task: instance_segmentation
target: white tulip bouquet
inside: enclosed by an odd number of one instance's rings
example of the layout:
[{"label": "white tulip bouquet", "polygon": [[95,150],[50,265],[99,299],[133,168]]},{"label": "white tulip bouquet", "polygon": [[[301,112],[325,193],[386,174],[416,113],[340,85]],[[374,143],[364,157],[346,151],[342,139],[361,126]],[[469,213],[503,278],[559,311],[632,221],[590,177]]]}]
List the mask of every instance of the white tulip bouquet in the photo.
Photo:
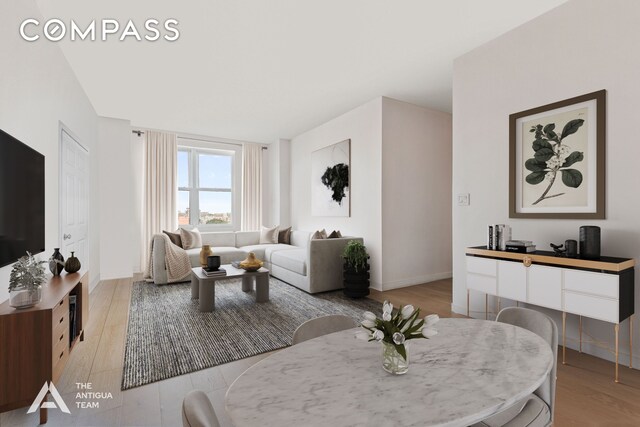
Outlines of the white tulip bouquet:
[{"label": "white tulip bouquet", "polygon": [[383,305],[383,309],[382,318],[378,318],[374,313],[368,311],[364,313],[364,319],[360,325],[369,332],[359,331],[356,336],[360,339],[379,342],[381,341],[395,346],[396,351],[407,361],[407,356],[405,346],[407,340],[419,338],[429,338],[437,335],[437,331],[433,327],[439,320],[439,316],[436,314],[427,315],[424,319],[420,318],[420,309],[414,309],[413,305],[400,306],[394,314],[393,311],[393,305],[386,300]]}]

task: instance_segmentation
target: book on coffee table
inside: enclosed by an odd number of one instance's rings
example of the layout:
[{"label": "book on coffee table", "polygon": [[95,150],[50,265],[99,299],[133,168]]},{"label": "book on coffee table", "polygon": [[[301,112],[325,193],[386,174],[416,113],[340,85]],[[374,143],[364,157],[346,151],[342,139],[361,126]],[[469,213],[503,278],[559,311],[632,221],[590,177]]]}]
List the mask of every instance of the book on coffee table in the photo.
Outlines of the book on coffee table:
[{"label": "book on coffee table", "polygon": [[207,270],[206,268],[202,268],[202,270],[205,276],[210,277],[215,277],[226,276],[226,270],[222,268],[220,268],[216,270]]}]

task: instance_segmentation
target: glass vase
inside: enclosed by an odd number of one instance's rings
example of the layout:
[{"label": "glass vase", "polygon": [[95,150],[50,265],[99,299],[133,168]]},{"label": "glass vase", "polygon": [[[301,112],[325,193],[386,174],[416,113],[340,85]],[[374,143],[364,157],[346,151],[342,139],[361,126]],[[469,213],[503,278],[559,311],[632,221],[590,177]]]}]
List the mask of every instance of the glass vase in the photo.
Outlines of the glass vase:
[{"label": "glass vase", "polygon": [[398,375],[404,374],[408,371],[409,363],[409,355],[406,345],[401,346],[405,348],[406,359],[398,352],[395,345],[383,341],[382,359],[383,361],[383,369],[391,374]]}]

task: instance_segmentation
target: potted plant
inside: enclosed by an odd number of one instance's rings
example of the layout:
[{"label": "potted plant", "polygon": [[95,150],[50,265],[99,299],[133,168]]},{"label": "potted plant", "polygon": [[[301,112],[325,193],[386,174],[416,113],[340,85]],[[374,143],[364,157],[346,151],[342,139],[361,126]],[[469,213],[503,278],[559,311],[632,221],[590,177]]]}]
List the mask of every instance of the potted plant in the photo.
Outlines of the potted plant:
[{"label": "potted plant", "polygon": [[352,240],[347,243],[343,252],[344,264],[344,270],[343,274],[344,280],[344,294],[353,298],[359,298],[369,295],[369,281],[370,275],[369,271],[370,267],[368,263],[369,256],[364,245],[360,241]]},{"label": "potted plant", "polygon": [[10,305],[15,308],[21,309],[30,307],[35,305],[41,301],[41,291],[42,285],[46,279],[45,271],[42,265],[47,261],[38,261],[31,253],[27,252],[27,255],[20,258],[14,265],[10,274],[9,292],[10,296]]}]

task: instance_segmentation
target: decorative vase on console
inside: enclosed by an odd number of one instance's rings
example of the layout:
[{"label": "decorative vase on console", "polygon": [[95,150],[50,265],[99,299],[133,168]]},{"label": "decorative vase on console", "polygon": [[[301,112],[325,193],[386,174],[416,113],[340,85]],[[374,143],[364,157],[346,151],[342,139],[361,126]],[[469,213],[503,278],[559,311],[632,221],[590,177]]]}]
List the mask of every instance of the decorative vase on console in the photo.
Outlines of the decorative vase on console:
[{"label": "decorative vase on console", "polygon": [[81,264],[78,258],[74,255],[75,251],[71,251],[71,255],[66,261],[64,267],[65,271],[70,274],[74,273],[79,271],[81,267]]},{"label": "decorative vase on console", "polygon": [[201,251],[200,250],[199,260],[202,267],[205,268],[207,267],[207,259],[209,256],[213,256],[213,252],[210,246],[211,245],[203,245]]},{"label": "decorative vase on console", "polygon": [[31,254],[27,252],[27,256],[20,258],[14,265],[10,274],[9,290],[10,300],[10,306],[19,309],[31,307],[40,302],[42,297],[41,291],[42,285],[46,279],[44,268],[41,266],[47,261],[38,261]]},{"label": "decorative vase on console", "polygon": [[54,276],[59,276],[63,270],[65,265],[65,260],[62,254],[60,253],[59,248],[54,248],[54,252],[51,256],[49,260],[49,267]]}]

